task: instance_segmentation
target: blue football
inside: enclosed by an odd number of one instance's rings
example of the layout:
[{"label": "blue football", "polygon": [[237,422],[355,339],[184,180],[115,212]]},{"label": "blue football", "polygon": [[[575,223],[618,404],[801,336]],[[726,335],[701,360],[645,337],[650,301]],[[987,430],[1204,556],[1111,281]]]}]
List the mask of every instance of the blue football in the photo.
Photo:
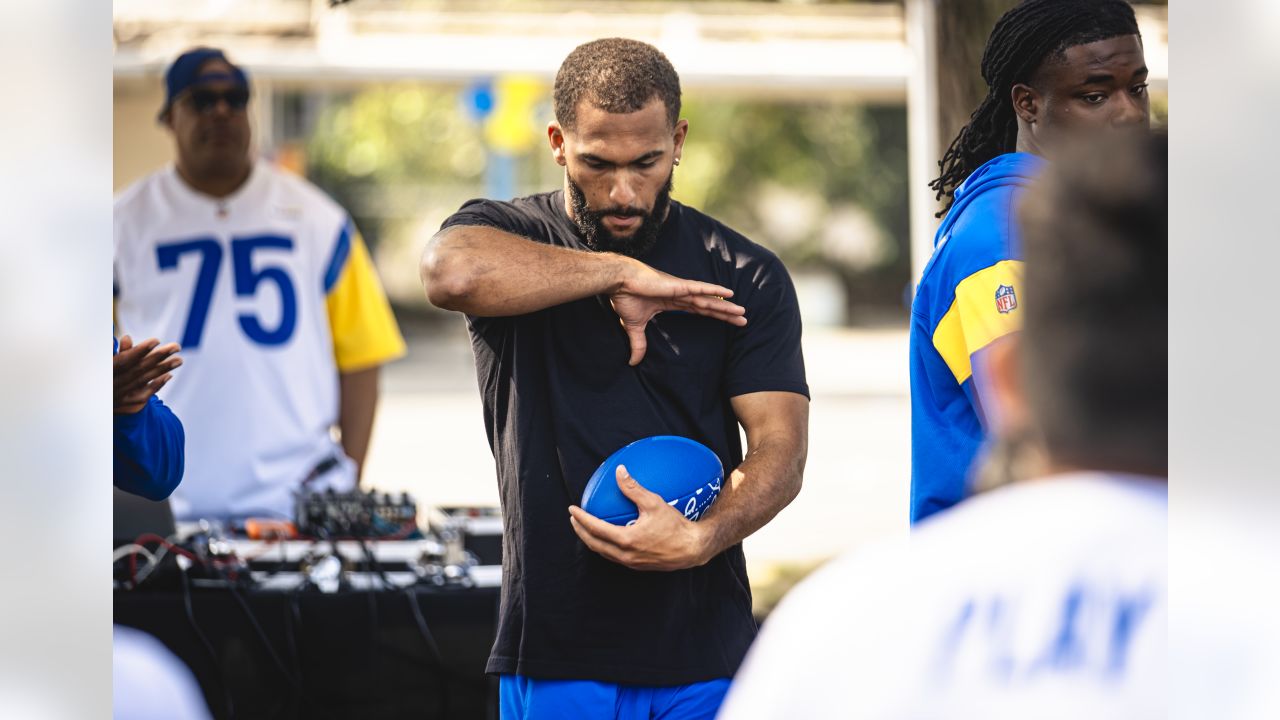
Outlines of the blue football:
[{"label": "blue football", "polygon": [[629,525],[638,518],[638,509],[619,489],[616,480],[616,468],[621,464],[644,487],[660,496],[692,521],[698,520],[717,498],[723,479],[723,469],[718,456],[704,445],[684,437],[664,435],[642,439],[629,444],[609,456],[592,475],[583,494],[581,507],[592,515],[616,525]]}]

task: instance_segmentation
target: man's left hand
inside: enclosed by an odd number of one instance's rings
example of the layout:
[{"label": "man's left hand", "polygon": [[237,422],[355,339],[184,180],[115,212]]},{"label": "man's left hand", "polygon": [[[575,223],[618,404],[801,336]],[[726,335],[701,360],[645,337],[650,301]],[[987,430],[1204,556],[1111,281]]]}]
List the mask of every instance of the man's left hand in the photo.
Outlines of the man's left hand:
[{"label": "man's left hand", "polygon": [[671,571],[700,566],[710,560],[707,535],[704,528],[686,518],[677,510],[666,503],[661,496],[646,489],[627,473],[625,467],[619,466],[616,472],[616,480],[623,494],[635,504],[639,511],[639,518],[630,526],[617,526],[595,517],[576,505],[569,508],[573,529],[587,547],[607,559],[633,569],[647,571]]}]

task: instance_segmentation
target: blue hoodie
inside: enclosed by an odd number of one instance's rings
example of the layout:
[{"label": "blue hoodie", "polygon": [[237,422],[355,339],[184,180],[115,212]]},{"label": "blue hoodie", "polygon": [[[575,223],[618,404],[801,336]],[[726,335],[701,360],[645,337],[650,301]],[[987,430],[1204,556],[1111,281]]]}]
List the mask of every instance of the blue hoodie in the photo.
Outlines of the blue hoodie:
[{"label": "blue hoodie", "polygon": [[1016,229],[1015,206],[1017,198],[1042,167],[1043,158],[1025,153],[1001,154],[980,167],[955,190],[955,201],[935,236],[935,250],[924,270],[913,302],[910,335],[910,369],[912,412],[912,457],[911,520],[913,524],[960,501],[967,494],[969,469],[986,433],[973,380],[972,357],[995,340],[1017,329],[1020,319],[1018,292],[1021,287],[1020,245]]}]

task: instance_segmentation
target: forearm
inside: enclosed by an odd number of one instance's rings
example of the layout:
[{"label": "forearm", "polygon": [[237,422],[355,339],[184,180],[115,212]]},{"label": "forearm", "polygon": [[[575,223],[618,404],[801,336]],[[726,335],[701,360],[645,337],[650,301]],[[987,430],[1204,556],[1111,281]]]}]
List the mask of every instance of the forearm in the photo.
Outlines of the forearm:
[{"label": "forearm", "polygon": [[750,445],[747,457],[726,479],[715,503],[698,523],[704,534],[704,556],[708,560],[741,541],[768,523],[797,496],[800,490],[807,451],[807,438],[802,432],[771,434]]},{"label": "forearm", "polygon": [[455,226],[438,232],[427,245],[421,264],[421,277],[429,300],[438,307],[479,316],[507,316],[524,314],[590,296],[611,293],[619,288],[634,261],[616,254],[586,252],[546,245],[489,227],[479,226]]},{"label": "forearm", "polygon": [[113,434],[113,483],[124,491],[158,501],[168,497],[179,484],[184,473],[185,435],[181,422],[158,398],[152,397],[142,410],[132,415],[115,415]]},{"label": "forearm", "polygon": [[380,367],[376,366],[368,369],[340,374],[340,396],[339,425],[343,449],[346,455],[356,463],[358,476],[362,471],[370,442],[374,418],[377,408]]}]

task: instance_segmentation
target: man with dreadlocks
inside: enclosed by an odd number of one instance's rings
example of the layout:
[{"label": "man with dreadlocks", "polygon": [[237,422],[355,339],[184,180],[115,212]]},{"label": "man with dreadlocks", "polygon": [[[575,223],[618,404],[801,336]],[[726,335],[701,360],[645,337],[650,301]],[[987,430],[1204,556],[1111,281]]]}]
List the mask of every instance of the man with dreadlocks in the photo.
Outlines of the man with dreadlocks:
[{"label": "man with dreadlocks", "polygon": [[1148,127],[1147,73],[1139,31],[1132,8],[1122,0],[1025,0],[998,19],[984,50],[980,69],[990,91],[940,160],[941,175],[931,183],[939,199],[948,198],[945,219],[936,234],[934,252],[921,277],[913,304],[910,336],[912,415],[912,476],[910,515],[913,524],[962,500],[968,492],[968,473],[992,419],[984,416],[984,353],[1019,327],[1021,280],[1020,244],[1013,218],[1016,200],[1047,158],[1051,161],[1065,138],[1115,129]]},{"label": "man with dreadlocks", "polygon": [[[711,719],[756,632],[741,542],[789,503],[799,491],[807,443],[808,394],[801,351],[799,305],[788,273],[776,256],[715,220],[670,198],[674,168],[680,160],[689,123],[680,118],[680,85],[675,70],[658,49],[634,40],[608,39],[582,44],[564,60],[553,85],[555,120],[547,127],[551,156],[564,170],[564,189],[503,202],[473,199],[445,222],[423,254],[422,277],[431,303],[467,314],[488,433],[496,462],[504,522],[503,590],[497,637],[486,669],[499,679],[503,718]],[[606,457],[629,443],[652,435],[678,435],[701,442],[715,452],[727,474],[715,506],[694,523],[619,467],[615,481],[641,514],[629,527],[614,526],[576,507],[594,470]],[[745,429],[748,452],[744,460],[738,427]]]}]

